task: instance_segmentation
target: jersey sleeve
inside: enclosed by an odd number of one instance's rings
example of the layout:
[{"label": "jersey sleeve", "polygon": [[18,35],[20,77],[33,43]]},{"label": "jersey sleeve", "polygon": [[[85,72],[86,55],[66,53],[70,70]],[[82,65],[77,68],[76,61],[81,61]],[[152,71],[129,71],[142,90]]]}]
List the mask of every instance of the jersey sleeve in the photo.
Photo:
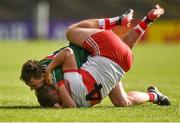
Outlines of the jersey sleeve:
[{"label": "jersey sleeve", "polygon": [[[53,83],[57,83],[61,81],[62,79],[63,81],[63,73],[62,68],[63,67],[59,66],[55,68],[52,73],[52,79]],[[50,62],[53,60],[51,59],[44,59],[39,62],[45,67],[47,67]]]},{"label": "jersey sleeve", "polygon": [[[80,68],[81,67],[83,63],[85,63],[89,54],[87,51],[82,48],[70,43],[68,47],[70,47],[74,52],[75,57],[77,64],[78,68]],[[59,84],[59,83],[63,81],[60,81],[64,79],[63,76],[62,66],[59,66],[55,68],[52,73],[52,77],[53,83],[55,83]],[[39,62],[45,67],[47,67],[50,62],[51,62],[55,55],[61,51],[63,49],[67,47],[62,47],[64,48],[61,48],[58,50],[54,52],[50,55],[47,56]]]}]

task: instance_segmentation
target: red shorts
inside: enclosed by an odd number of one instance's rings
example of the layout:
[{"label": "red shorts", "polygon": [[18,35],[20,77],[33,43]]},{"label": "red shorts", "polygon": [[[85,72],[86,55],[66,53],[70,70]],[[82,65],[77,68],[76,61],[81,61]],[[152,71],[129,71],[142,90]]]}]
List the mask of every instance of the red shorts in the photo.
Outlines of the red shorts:
[{"label": "red shorts", "polygon": [[99,55],[103,56],[112,60],[121,66],[122,69],[126,72],[131,68],[133,60],[133,58],[131,50],[118,36],[111,31],[102,31],[95,34],[94,34],[85,40],[83,44],[83,48],[84,48],[89,51],[91,55]]}]

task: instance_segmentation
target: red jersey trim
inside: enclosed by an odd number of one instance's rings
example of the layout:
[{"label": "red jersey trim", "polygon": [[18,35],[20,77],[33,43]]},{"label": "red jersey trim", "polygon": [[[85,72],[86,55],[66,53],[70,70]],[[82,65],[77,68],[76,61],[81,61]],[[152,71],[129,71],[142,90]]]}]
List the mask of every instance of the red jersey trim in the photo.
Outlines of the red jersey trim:
[{"label": "red jersey trim", "polygon": [[96,83],[95,79],[91,76],[89,72],[83,69],[80,69],[79,72],[82,76],[84,85],[85,85],[89,93],[94,87],[95,82]]},{"label": "red jersey trim", "polygon": [[58,87],[60,87],[64,84],[65,84],[64,80],[60,80],[62,81],[57,82]]},{"label": "red jersey trim", "polygon": [[44,58],[45,59],[53,59],[55,56],[55,54],[51,54],[53,55],[50,55]]},{"label": "red jersey trim", "polygon": [[77,69],[69,69],[67,70],[63,70],[64,73],[69,72],[79,72],[79,70]]},{"label": "red jersey trim", "polygon": [[62,87],[60,86],[65,85],[65,87],[70,95],[72,94],[72,92],[68,81],[66,80],[62,80],[57,83],[58,87]]},{"label": "red jersey trim", "polygon": [[[79,72],[82,76],[84,85],[85,85],[89,93],[94,89],[94,85],[96,84],[96,80],[92,77],[94,76],[90,76],[92,75],[87,71],[83,69],[79,69]],[[93,105],[98,103],[101,101],[90,101],[91,105]],[[101,95],[98,95],[96,94],[95,96],[100,96],[99,99],[100,97],[101,99]],[[100,92],[98,93],[100,94]]]}]

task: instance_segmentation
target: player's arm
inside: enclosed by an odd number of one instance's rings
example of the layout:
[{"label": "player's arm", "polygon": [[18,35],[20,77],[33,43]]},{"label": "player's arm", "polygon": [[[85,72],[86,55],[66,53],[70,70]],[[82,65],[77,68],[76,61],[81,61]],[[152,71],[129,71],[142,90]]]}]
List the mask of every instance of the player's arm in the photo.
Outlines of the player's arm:
[{"label": "player's arm", "polygon": [[76,105],[74,101],[68,92],[65,86],[66,85],[62,85],[62,86],[58,88],[58,92],[61,99],[61,103],[55,103],[53,107],[56,108],[60,109],[67,108],[76,108]]},{"label": "player's arm", "polygon": [[62,65],[63,69],[63,70],[72,69],[77,69],[77,66],[74,54],[72,49],[68,47],[66,48],[61,51],[56,55],[48,66],[47,69],[47,70],[50,74],[53,70],[55,68],[58,66]]},{"label": "player's arm", "polygon": [[[50,74],[55,67],[62,65],[63,70],[74,69],[78,69],[77,66],[74,54],[72,49],[67,47],[67,48],[64,49],[56,55],[52,61],[48,66],[47,69]],[[58,91],[62,100],[62,107],[65,108],[75,108],[76,106],[76,105],[66,88],[64,82],[65,80],[60,83],[62,85],[58,86]]]},{"label": "player's arm", "polygon": [[62,85],[58,87],[58,91],[62,100],[62,104],[60,108],[76,108],[76,105],[72,98],[67,90],[64,83],[63,85],[62,83]]},{"label": "player's arm", "polygon": [[56,55],[48,66],[46,70],[47,77],[46,81],[47,79],[47,83],[51,83],[51,77],[50,73],[51,74],[53,70],[54,69],[58,66],[62,66],[63,70],[74,69],[78,69],[74,54],[73,50],[70,48],[68,47],[64,49],[58,53]]}]

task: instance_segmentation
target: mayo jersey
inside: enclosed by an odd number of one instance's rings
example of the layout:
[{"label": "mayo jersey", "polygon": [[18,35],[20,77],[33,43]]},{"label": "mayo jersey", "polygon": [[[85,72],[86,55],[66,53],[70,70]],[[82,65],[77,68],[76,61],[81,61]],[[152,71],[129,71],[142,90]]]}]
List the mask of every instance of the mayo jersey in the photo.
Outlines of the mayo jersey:
[{"label": "mayo jersey", "polygon": [[[80,68],[85,61],[86,63],[87,58],[89,54],[86,50],[82,48],[77,46],[70,43],[70,45],[68,46],[67,47],[70,47],[73,51],[75,56],[75,57],[78,68]],[[63,77],[63,73],[62,68],[63,67],[59,66],[55,68],[52,73],[52,78],[54,83],[57,83],[64,79]],[[67,48],[65,47],[62,48],[54,52],[50,55],[41,60],[40,62],[44,67],[48,67],[46,66],[51,62],[55,55],[61,51],[62,49]]]}]

